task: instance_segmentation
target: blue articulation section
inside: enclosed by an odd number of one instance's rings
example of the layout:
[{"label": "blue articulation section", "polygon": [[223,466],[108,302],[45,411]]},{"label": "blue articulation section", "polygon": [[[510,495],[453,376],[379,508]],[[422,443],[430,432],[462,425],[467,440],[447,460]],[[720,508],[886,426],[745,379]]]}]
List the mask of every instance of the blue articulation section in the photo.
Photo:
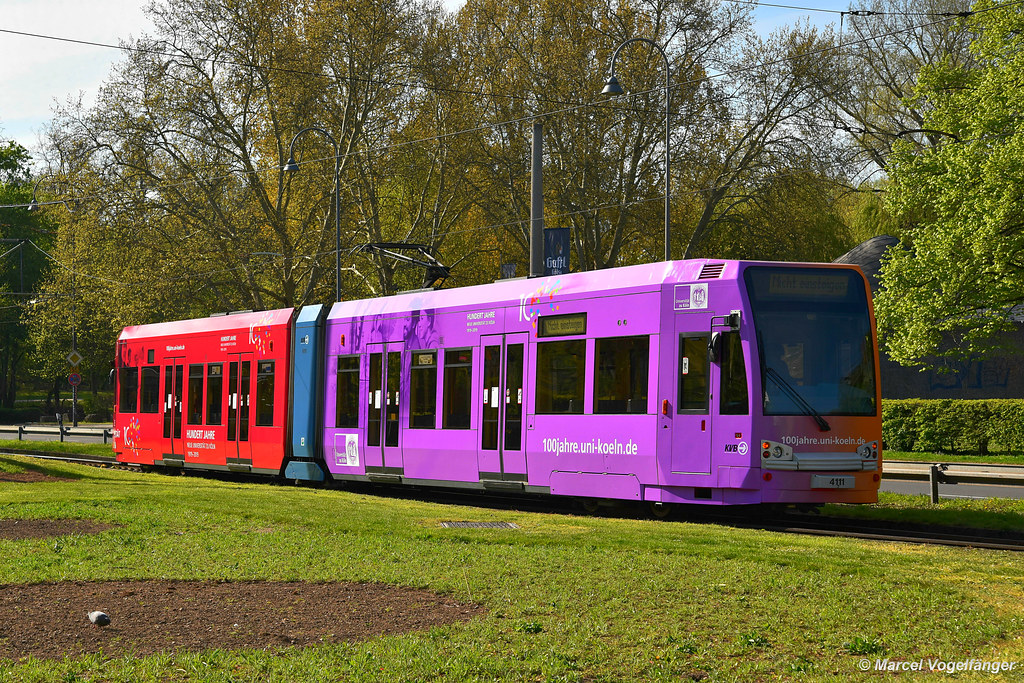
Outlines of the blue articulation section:
[{"label": "blue articulation section", "polygon": [[[318,461],[320,453],[319,442],[320,433],[319,424],[323,401],[322,370],[323,345],[327,308],[321,305],[311,305],[301,309],[294,325],[293,356],[293,375],[291,409],[292,413],[292,451],[294,459]],[[288,466],[286,474],[290,478],[321,481],[324,477],[317,466],[319,478],[304,464],[298,469],[291,467],[300,463],[293,463]],[[303,476],[293,476],[287,472],[292,472]]]}]

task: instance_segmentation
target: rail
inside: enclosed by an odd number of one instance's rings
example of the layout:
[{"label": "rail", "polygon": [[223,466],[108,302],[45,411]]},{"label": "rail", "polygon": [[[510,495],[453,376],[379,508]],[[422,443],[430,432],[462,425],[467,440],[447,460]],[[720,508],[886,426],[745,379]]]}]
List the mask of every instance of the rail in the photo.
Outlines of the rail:
[{"label": "rail", "polygon": [[52,426],[34,425],[14,425],[6,426],[0,425],[0,435],[16,435],[17,440],[22,441],[29,435],[46,435],[58,437],[59,441],[63,442],[66,437],[102,437],[104,445],[111,443],[113,436],[113,429],[108,427],[68,427],[61,424]]},{"label": "rail", "polygon": [[906,461],[884,461],[883,466],[883,478],[890,479],[929,481],[930,485],[932,503],[938,503],[938,484],[995,484],[1007,486],[1024,486],[1024,466],[974,463],[937,463]]}]

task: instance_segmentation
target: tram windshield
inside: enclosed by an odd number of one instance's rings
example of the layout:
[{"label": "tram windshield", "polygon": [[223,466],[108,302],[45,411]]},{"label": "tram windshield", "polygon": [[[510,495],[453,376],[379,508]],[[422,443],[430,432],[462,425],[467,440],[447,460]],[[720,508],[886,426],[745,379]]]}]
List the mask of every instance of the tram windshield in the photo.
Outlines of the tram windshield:
[{"label": "tram windshield", "polygon": [[820,421],[822,415],[876,416],[874,353],[871,322],[862,275],[853,270],[798,268],[750,267],[744,274],[757,334],[765,415],[808,415]]}]

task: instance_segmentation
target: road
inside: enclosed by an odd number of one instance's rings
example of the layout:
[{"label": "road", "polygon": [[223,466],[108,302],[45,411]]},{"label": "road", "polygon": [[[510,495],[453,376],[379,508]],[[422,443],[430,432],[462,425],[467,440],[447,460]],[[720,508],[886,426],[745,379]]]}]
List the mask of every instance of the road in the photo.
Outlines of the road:
[{"label": "road", "polygon": [[[96,444],[110,443],[109,430],[105,438],[104,431],[112,428],[111,424],[91,424],[81,425],[77,428],[66,426],[64,439],[66,442]],[[40,441],[60,441],[60,433],[56,425],[26,425],[22,427],[20,440],[25,442]],[[19,440],[19,426],[0,426],[0,439]]]},{"label": "road", "polygon": [[[1003,498],[1020,499],[1024,498],[1024,487],[1018,486],[1005,486],[985,484],[939,484],[939,498]],[[896,493],[922,495],[930,496],[930,489],[929,482],[923,481],[887,480],[883,478],[880,491]]]}]

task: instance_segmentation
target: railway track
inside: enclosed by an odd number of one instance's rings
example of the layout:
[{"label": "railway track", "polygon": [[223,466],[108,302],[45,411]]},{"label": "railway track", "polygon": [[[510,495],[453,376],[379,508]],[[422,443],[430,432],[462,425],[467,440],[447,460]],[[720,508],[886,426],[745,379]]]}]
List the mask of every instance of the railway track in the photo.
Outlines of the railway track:
[{"label": "railway track", "polygon": [[963,527],[944,527],[839,517],[815,516],[804,513],[786,513],[747,524],[737,520],[732,525],[778,532],[818,536],[830,536],[892,542],[997,550],[1024,551],[1024,533]]},{"label": "railway track", "polygon": [[[696,507],[692,509],[680,508],[673,511],[672,520],[694,523],[722,524],[734,527],[803,535],[843,537],[879,541],[993,550],[1024,551],[1024,533],[962,527],[941,527],[883,521],[824,516],[810,513],[789,511],[766,515],[759,513],[755,519],[750,512],[740,509],[718,510]],[[565,514],[582,512],[578,502],[572,499],[545,498],[508,494],[499,497],[463,490],[392,487],[376,484],[347,485],[368,493],[384,492],[387,497],[410,498],[432,502],[502,509]],[[16,455],[95,466],[140,470],[140,466],[120,464],[113,458],[87,457],[70,454],[57,454],[18,449],[3,451],[0,455]],[[613,503],[600,506],[600,511],[618,517],[638,517],[638,506],[625,503]],[[281,483],[261,476],[239,475],[249,481]]]}]

